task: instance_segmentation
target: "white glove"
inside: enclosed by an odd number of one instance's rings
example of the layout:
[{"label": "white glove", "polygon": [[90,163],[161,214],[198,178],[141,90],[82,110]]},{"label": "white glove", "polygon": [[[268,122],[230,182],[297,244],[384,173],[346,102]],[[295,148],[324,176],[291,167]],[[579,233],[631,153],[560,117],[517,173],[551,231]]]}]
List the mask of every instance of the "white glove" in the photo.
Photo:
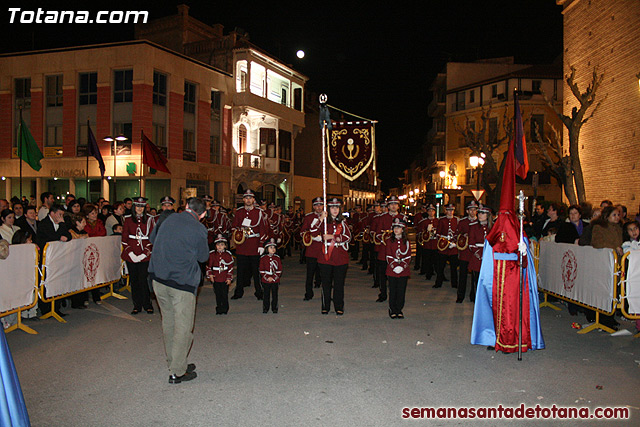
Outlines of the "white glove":
[{"label": "white glove", "polygon": [[401,272],[405,269],[401,268],[403,267],[397,266],[394,268],[393,267],[393,272],[397,274],[403,273]]},{"label": "white glove", "polygon": [[518,246],[519,251],[522,255],[523,257],[526,256],[527,250],[527,246],[525,242],[524,241],[520,241],[519,244],[519,248]]},{"label": "white glove", "polygon": [[130,259],[135,263],[139,262],[143,257],[142,255],[138,256],[132,252],[129,255]]},{"label": "white glove", "polygon": [[280,244],[282,240],[279,238],[278,238],[276,242],[279,244]]},{"label": "white glove", "polygon": [[427,228],[427,231],[431,231],[433,229],[433,225],[431,224],[429,224]]},{"label": "white glove", "polygon": [[321,242],[322,242],[322,240],[321,236],[314,236],[316,237],[312,237],[312,241]]},{"label": "white glove", "polygon": [[263,247],[259,247],[258,250],[259,255],[262,255],[264,253],[264,249]]}]

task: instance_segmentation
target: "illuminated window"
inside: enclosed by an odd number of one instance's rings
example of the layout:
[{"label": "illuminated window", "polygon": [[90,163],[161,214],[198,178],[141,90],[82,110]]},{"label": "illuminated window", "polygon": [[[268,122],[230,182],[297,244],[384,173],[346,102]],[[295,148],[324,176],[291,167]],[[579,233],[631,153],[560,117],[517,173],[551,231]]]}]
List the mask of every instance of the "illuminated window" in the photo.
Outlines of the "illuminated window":
[{"label": "illuminated window", "polygon": [[246,60],[242,60],[237,62],[236,69],[236,91],[239,93],[246,91],[246,83],[248,71],[247,62]]},{"label": "illuminated window", "polygon": [[247,130],[245,126],[244,125],[240,125],[238,129],[238,133],[239,151],[240,153],[244,153],[247,152]]},{"label": "illuminated window", "polygon": [[266,97],[265,96],[266,71],[265,67],[255,62],[251,62],[250,85],[250,91],[254,94],[262,97]]}]

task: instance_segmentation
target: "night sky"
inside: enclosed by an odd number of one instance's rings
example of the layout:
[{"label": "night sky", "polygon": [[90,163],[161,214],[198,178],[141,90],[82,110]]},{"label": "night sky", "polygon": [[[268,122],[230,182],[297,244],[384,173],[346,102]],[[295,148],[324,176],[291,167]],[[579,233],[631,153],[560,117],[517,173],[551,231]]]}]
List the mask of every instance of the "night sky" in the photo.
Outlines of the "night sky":
[{"label": "night sky", "polygon": [[[416,155],[432,124],[426,114],[430,100],[429,85],[447,61],[472,61],[482,58],[514,56],[517,63],[550,63],[562,53],[562,9],[552,0],[471,1],[451,0],[342,2],[278,1],[186,1],[191,15],[207,24],[222,23],[227,33],[237,26],[249,32],[251,41],[309,77],[308,87],[312,92],[328,94],[329,104],[364,117],[377,120],[376,134],[379,153],[379,167],[384,189],[397,184],[396,179]],[[79,24],[9,24],[8,7],[19,7],[24,10],[108,10],[148,10],[152,19],[177,13],[176,3],[151,1],[121,2],[92,2],[42,0],[14,2],[4,8],[0,40],[0,53],[133,39],[133,25]],[[307,53],[301,61],[294,55],[299,48]]]}]

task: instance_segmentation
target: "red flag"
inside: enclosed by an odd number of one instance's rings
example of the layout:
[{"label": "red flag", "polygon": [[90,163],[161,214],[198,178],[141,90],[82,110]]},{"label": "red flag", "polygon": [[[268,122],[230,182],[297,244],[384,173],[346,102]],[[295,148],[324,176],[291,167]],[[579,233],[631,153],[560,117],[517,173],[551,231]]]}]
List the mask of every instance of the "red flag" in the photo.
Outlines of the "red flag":
[{"label": "red flag", "polygon": [[166,167],[168,161],[162,152],[157,148],[153,142],[146,137],[142,131],[141,135],[143,154],[143,163],[148,165],[151,168],[168,173],[171,173],[167,166]]},{"label": "red flag", "polygon": [[526,142],[523,128],[522,117],[519,105],[517,94],[514,94],[514,110],[515,108],[514,119],[515,123],[514,130],[515,151],[516,173],[522,180],[526,179],[529,169],[529,165],[526,147]]}]

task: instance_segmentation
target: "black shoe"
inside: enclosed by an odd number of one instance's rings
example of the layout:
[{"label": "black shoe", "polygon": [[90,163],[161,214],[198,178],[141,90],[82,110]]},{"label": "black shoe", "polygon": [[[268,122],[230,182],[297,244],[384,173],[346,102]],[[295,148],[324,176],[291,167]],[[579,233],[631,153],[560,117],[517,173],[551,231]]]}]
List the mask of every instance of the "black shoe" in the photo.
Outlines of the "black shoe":
[{"label": "black shoe", "polygon": [[376,301],[377,302],[383,302],[387,300],[387,298],[382,296],[379,296]]},{"label": "black shoe", "polygon": [[426,280],[431,280],[432,276],[426,276],[426,278],[425,276]]},{"label": "black shoe", "polygon": [[154,314],[154,310],[153,308],[150,308],[146,309],[147,314]]},{"label": "black shoe", "polygon": [[336,315],[341,316],[345,313],[344,312],[340,310],[338,310],[337,312],[336,310]]},{"label": "black shoe", "polygon": [[400,319],[404,319],[404,316],[402,312],[401,312],[397,314],[397,318]]},{"label": "black shoe", "polygon": [[234,300],[241,299],[242,297],[243,296],[234,295],[229,299]]},{"label": "black shoe", "polygon": [[263,309],[263,313],[265,314],[268,313],[268,309]]},{"label": "black shoe", "polygon": [[371,287],[374,288],[379,288],[379,285],[377,284],[375,284]]},{"label": "black shoe", "polygon": [[393,319],[397,318],[397,315],[391,311],[391,309],[388,310],[389,316],[392,320]]},{"label": "black shoe", "polygon": [[328,311],[322,310],[321,313],[323,315],[327,315],[328,313]]},{"label": "black shoe", "polygon": [[172,384],[178,384],[182,382],[189,381],[194,379],[198,376],[196,372],[186,372],[183,376],[170,375],[169,379],[169,383]]},{"label": "black shoe", "polygon": [[305,296],[303,300],[304,301],[309,301],[314,297],[307,297]]},{"label": "black shoe", "polygon": [[277,314],[278,312],[277,308],[276,310],[272,310],[273,315],[274,314]]},{"label": "black shoe", "polygon": [[368,270],[367,274],[373,274],[373,271],[369,270]]},{"label": "black shoe", "polygon": [[321,284],[317,284],[317,282],[314,286],[314,288],[320,288],[321,286]]},{"label": "black shoe", "polygon": [[192,363],[188,364],[186,371],[188,373],[194,372],[196,369],[196,365]]},{"label": "black shoe", "polygon": [[137,309],[133,309],[131,312],[132,315],[138,315],[136,314],[140,313],[141,310]]},{"label": "black shoe", "polygon": [[459,297],[456,299],[456,303],[462,303],[464,299]]},{"label": "black shoe", "polygon": [[431,287],[433,288],[441,288],[442,286],[442,284],[436,284]]}]

